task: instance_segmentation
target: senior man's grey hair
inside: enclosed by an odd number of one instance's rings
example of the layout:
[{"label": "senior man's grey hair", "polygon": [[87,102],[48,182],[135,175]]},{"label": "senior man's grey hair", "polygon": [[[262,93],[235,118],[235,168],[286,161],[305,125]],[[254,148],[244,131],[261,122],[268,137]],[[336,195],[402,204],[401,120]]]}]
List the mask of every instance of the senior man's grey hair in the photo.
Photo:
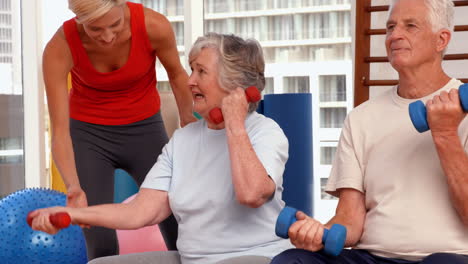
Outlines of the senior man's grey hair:
[{"label": "senior man's grey hair", "polygon": [[[442,29],[446,29],[453,33],[454,29],[454,4],[452,0],[423,0],[428,10],[428,21],[432,26],[432,30],[434,33]],[[388,14],[390,15],[395,4],[402,0],[392,0]],[[445,48],[442,54],[445,54],[446,50]]]}]

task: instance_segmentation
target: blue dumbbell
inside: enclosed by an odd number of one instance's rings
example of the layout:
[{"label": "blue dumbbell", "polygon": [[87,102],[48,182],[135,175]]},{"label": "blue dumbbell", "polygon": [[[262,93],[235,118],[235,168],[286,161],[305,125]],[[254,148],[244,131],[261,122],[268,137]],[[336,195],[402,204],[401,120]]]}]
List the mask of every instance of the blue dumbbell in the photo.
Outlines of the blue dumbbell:
[{"label": "blue dumbbell", "polygon": [[[325,228],[322,238],[322,242],[324,245],[324,249],[325,253],[330,255],[335,256],[339,255],[343,248],[345,243],[347,231],[343,225],[338,224],[334,224],[329,230]],[[288,231],[291,225],[297,221],[296,216],[297,209],[286,206],[280,213],[277,219],[276,223],[275,232],[277,236],[284,238],[288,238]]]},{"label": "blue dumbbell", "polygon": [[[418,101],[414,102],[409,105],[409,114],[412,122],[417,131],[421,133],[430,130],[427,120],[427,111],[425,106],[422,101],[418,100]],[[461,105],[464,111],[468,113],[468,84],[464,84],[459,87],[459,96]]]}]

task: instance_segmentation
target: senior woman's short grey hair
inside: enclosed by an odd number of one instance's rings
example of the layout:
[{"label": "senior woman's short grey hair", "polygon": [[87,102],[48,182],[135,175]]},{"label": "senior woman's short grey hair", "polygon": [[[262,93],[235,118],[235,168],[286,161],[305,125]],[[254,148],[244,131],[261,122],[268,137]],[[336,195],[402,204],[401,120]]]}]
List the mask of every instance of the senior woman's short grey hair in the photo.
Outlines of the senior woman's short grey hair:
[{"label": "senior woman's short grey hair", "polygon": [[[211,48],[218,52],[218,56],[219,74],[218,81],[221,88],[228,90],[232,90],[238,87],[245,89],[251,86],[256,86],[261,93],[265,86],[265,79],[264,74],[265,64],[262,49],[258,41],[251,39],[246,40],[234,35],[228,35],[213,33],[206,33],[203,37],[199,37],[194,44],[189,54],[189,58],[196,56],[205,48]],[[255,111],[259,102],[249,104],[249,112]]]}]

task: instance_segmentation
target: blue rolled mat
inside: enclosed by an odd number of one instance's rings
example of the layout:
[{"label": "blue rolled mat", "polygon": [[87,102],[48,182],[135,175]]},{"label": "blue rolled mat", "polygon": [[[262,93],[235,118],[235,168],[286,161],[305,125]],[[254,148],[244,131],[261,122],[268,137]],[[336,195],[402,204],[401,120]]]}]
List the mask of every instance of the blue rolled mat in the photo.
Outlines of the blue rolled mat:
[{"label": "blue rolled mat", "polygon": [[259,103],[257,107],[256,112],[257,112],[264,115],[264,100],[262,99]]},{"label": "blue rolled mat", "polygon": [[294,94],[271,94],[265,95],[258,111],[263,109],[263,114],[277,122],[283,130],[289,141],[289,158],[287,162],[283,178],[284,179],[283,186],[284,187],[283,198],[287,205],[302,211],[311,216],[313,211],[313,162],[312,139],[312,95],[309,93],[298,93]]}]

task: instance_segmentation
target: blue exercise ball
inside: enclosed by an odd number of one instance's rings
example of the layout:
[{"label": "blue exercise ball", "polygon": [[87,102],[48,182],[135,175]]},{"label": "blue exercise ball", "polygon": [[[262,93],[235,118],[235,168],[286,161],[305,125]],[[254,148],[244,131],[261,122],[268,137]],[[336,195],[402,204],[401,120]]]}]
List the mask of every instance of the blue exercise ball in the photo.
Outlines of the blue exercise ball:
[{"label": "blue exercise ball", "polygon": [[44,188],[28,188],[13,193],[0,200],[0,262],[3,264],[66,264],[80,264],[87,263],[86,245],[82,231],[79,226],[71,226],[62,230],[55,235],[50,235],[46,233],[32,230],[29,226],[26,221],[27,214],[35,209],[54,206],[64,206],[66,203],[66,197],[64,193]]}]

